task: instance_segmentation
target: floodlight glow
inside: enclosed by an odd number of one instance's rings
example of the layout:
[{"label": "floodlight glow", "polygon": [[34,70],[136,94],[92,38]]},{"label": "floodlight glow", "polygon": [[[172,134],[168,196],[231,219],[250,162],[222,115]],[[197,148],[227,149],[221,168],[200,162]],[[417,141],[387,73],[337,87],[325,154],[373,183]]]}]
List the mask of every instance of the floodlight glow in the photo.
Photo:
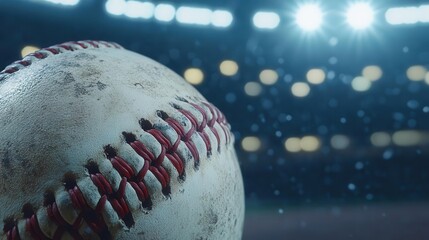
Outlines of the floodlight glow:
[{"label": "floodlight glow", "polygon": [[259,28],[272,29],[276,28],[279,24],[280,22],[280,18],[278,14],[273,12],[257,12],[253,17],[253,23],[255,27]]},{"label": "floodlight glow", "polygon": [[154,4],[147,2],[142,2],[131,0],[133,1],[130,1],[126,2],[126,9],[124,13],[127,16],[131,18],[141,18],[148,19],[152,17],[153,17],[155,8]]},{"label": "floodlight glow", "polygon": [[422,5],[418,7],[403,7],[391,8],[386,11],[385,16],[386,21],[390,24],[395,25],[408,24],[425,23],[429,23],[429,5]]},{"label": "floodlight glow", "polygon": [[127,3],[123,0],[108,0],[105,5],[106,11],[111,14],[114,15],[120,15],[124,14],[127,8]]},{"label": "floodlight glow", "polygon": [[367,3],[360,2],[362,3],[356,3],[350,6],[347,12],[347,21],[353,28],[358,29],[363,29],[367,28],[373,23],[374,19],[374,11],[371,6]]},{"label": "floodlight glow", "polygon": [[157,20],[160,21],[165,22],[169,22],[173,20],[176,12],[175,7],[169,4],[158,4],[155,9],[154,15]]},{"label": "floodlight glow", "polygon": [[429,5],[423,5],[419,7],[419,11],[418,15],[419,17],[419,21],[423,23],[429,23]]},{"label": "floodlight glow", "polygon": [[319,28],[323,22],[323,14],[320,8],[317,4],[309,4],[301,6],[296,14],[296,22],[299,27],[306,31],[313,31]]},{"label": "floodlight glow", "polygon": [[211,24],[216,27],[227,27],[231,25],[233,21],[233,16],[231,13],[231,12],[223,10],[214,10],[211,17]]},{"label": "floodlight glow", "polygon": [[205,8],[185,7],[179,7],[177,10],[176,15],[176,19],[179,23],[190,24],[205,25],[209,25],[211,22],[212,11],[209,9]]},{"label": "floodlight glow", "polygon": [[65,5],[69,6],[73,6],[78,4],[79,2],[79,0],[44,0],[50,3]]},{"label": "floodlight glow", "polygon": [[387,22],[393,25],[404,24],[414,24],[418,22],[418,14],[417,16],[418,9],[415,7],[407,7],[405,8],[392,8],[387,10],[385,16]]}]

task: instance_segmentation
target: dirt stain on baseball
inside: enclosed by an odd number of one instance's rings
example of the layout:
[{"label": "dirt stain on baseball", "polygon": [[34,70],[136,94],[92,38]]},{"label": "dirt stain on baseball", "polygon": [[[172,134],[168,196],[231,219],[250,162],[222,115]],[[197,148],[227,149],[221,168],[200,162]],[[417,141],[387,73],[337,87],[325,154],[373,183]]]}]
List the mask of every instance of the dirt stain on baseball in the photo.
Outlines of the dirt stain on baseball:
[{"label": "dirt stain on baseball", "polygon": [[93,60],[97,57],[94,55],[83,52],[79,52],[81,53],[76,54],[74,57],[80,61],[83,59],[86,60]]},{"label": "dirt stain on baseball", "polygon": [[2,156],[1,161],[1,167],[8,168],[10,168],[10,162],[11,162],[9,150],[7,150],[11,147],[11,143],[9,142],[6,143],[6,148],[0,150],[0,156]]},{"label": "dirt stain on baseball", "polygon": [[74,82],[75,80],[72,74],[68,72],[66,73],[65,74],[65,75],[63,79],[63,83],[66,84],[68,84]]},{"label": "dirt stain on baseball", "polygon": [[74,86],[75,93],[75,97],[79,97],[83,95],[88,95],[89,93],[88,89],[87,88],[89,87],[82,85],[84,84],[78,83],[77,82]]},{"label": "dirt stain on baseball", "polygon": [[98,90],[102,91],[103,90],[107,87],[107,85],[99,81],[96,83],[96,85],[98,89]]}]

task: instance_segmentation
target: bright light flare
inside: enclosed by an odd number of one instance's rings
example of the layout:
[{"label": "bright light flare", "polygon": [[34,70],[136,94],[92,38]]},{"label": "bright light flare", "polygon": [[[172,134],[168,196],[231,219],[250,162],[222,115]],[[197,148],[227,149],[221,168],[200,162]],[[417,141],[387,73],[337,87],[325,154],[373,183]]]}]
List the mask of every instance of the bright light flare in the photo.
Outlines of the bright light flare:
[{"label": "bright light flare", "polygon": [[121,0],[110,0],[106,2],[105,7],[107,12],[113,15],[121,15],[125,13],[127,9],[127,4],[125,1]]},{"label": "bright light flare", "polygon": [[401,7],[391,8],[386,11],[385,16],[386,21],[390,24],[395,25],[408,24],[425,23],[429,23],[429,5],[422,5],[418,7]]},{"label": "bright light flare", "polygon": [[169,22],[173,20],[175,16],[176,12],[175,7],[169,4],[158,4],[155,9],[154,15],[157,20],[163,22]]},{"label": "bright light flare", "polygon": [[154,4],[147,2],[142,2],[131,0],[133,1],[128,1],[126,4],[126,9],[124,13],[127,17],[134,18],[138,18],[149,19],[153,17],[155,8]]},{"label": "bright light flare", "polygon": [[186,24],[203,25],[207,25],[211,24],[216,27],[226,27],[230,26],[233,20],[233,16],[229,11],[221,10],[217,10],[213,11],[207,8],[187,7],[179,7],[176,13],[176,20],[180,23]]},{"label": "bright light flare", "polygon": [[64,5],[69,6],[73,6],[78,4],[79,2],[79,0],[44,0],[47,2],[51,2],[49,3]]},{"label": "bright light flare", "polygon": [[255,27],[265,29],[272,29],[276,28],[279,24],[280,22],[280,18],[278,14],[273,12],[264,12],[260,11],[262,12],[257,12],[253,17],[253,23]]},{"label": "bright light flare", "polygon": [[321,8],[316,4],[308,4],[300,7],[296,14],[296,24],[301,28],[306,31],[313,31],[319,29],[323,22],[323,14]]},{"label": "bright light flare", "polygon": [[216,27],[228,27],[232,24],[233,20],[233,16],[231,12],[224,10],[214,10],[211,16],[211,24]]},{"label": "bright light flare", "polygon": [[205,25],[209,25],[211,22],[211,18],[212,12],[211,10],[206,8],[186,7],[180,7],[177,9],[176,16],[176,20],[181,23],[190,24]]},{"label": "bright light flare", "polygon": [[374,20],[374,12],[373,8],[367,3],[361,2],[360,3],[356,3],[350,6],[348,10],[346,15],[347,17],[347,22],[355,29],[360,30],[365,29],[371,26]]}]

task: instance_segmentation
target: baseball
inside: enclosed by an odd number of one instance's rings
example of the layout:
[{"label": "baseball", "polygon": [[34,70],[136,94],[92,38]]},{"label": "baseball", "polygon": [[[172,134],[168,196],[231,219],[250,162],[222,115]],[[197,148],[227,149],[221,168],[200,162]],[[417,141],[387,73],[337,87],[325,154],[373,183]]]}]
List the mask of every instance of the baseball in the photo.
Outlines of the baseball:
[{"label": "baseball", "polygon": [[114,43],[99,41],[79,41],[56,45],[31,54],[5,68],[0,75],[0,217],[4,221],[0,239],[236,239],[241,239],[244,216],[244,193],[241,173],[233,146],[234,139],[224,115],[178,75],[156,62],[139,54],[129,51]]}]

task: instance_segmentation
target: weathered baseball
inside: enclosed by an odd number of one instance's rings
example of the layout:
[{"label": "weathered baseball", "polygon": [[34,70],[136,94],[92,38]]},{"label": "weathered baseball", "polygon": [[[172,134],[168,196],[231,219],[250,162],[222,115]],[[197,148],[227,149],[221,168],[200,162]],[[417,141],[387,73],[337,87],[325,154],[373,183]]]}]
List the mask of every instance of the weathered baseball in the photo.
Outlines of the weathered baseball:
[{"label": "weathered baseball", "polygon": [[241,239],[244,214],[244,198],[242,178],[233,146],[233,136],[223,114],[180,77],[165,67],[139,54],[125,50],[117,44],[99,41],[81,41],[56,45],[26,56],[23,60],[15,62],[0,73],[0,217],[4,222],[1,239]]}]

